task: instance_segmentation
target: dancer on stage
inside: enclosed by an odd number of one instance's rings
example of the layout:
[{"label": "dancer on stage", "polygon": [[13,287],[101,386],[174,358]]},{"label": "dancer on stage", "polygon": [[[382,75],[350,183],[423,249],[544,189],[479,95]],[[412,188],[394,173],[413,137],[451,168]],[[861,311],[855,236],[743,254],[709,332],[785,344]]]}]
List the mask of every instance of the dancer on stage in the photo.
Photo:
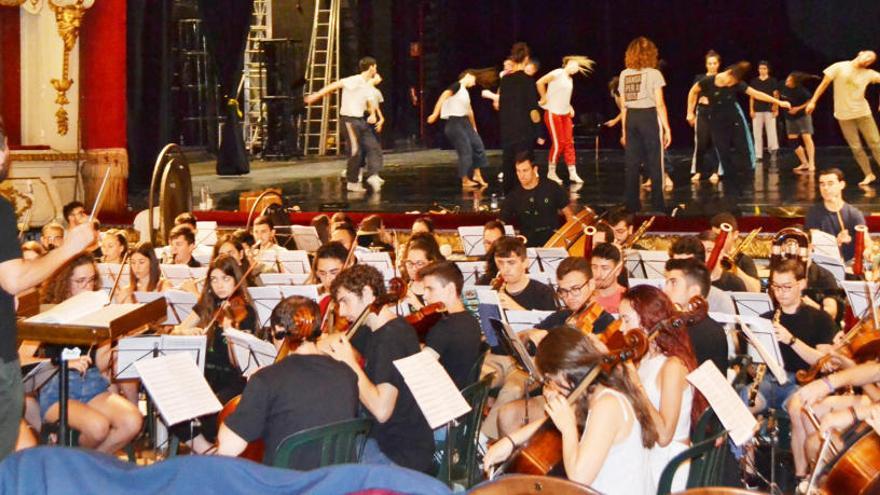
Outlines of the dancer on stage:
[{"label": "dancer on stage", "polygon": [[[365,192],[365,189],[358,180],[362,148],[366,161],[367,177],[366,181],[376,192],[381,188],[383,181],[378,174],[383,164],[381,146],[370,126],[377,124],[377,117],[374,106],[370,103],[374,88],[371,83],[377,72],[377,61],[371,57],[364,57],[359,62],[360,73],[329,84],[317,92],[304,97],[305,105],[311,105],[330,93],[342,89],[339,111],[342,127],[346,142],[348,158],[347,167],[347,192]],[[369,117],[363,117],[369,110]]]},{"label": "dancer on stage", "polygon": [[733,205],[746,187],[745,183],[754,163],[751,159],[750,138],[747,124],[737,101],[737,95],[742,92],[757,100],[772,103],[788,110],[791,105],[763,92],[755,90],[743,82],[751,67],[750,62],[740,61],[714,76],[708,76],[692,87],[688,96],[687,121],[693,125],[696,121],[695,107],[700,96],[705,96],[709,99],[710,125],[713,142],[725,167],[724,180],[725,195]]},{"label": "dancer on stage", "polygon": [[530,49],[526,43],[518,42],[512,46],[510,57],[514,65],[510,72],[502,78],[499,87],[499,100],[498,104],[502,153],[503,192],[508,194],[517,184],[515,169],[517,155],[522,152],[531,153],[538,135],[537,127],[540,123],[540,108],[538,104],[538,95],[534,79],[524,71],[529,62]]},{"label": "dancer on stage", "polygon": [[805,113],[805,109],[811,98],[811,93],[802,85],[805,81],[813,79],[820,80],[818,76],[795,71],[788,75],[784,84],[780,89],[780,99],[789,102],[793,107],[783,114],[785,119],[787,138],[797,145],[794,151],[801,163],[792,170],[798,172],[812,172],[815,168],[815,146],[812,136],[814,132],[811,116]]},{"label": "dancer on stage", "polygon": [[[713,145],[709,124],[708,97],[702,96],[697,100],[696,118],[693,124],[695,137],[695,144],[691,170],[693,183],[699,183],[701,179],[707,178],[712,184],[716,184],[719,179],[718,175],[719,161],[718,154]],[[706,73],[697,75],[694,80],[694,84],[698,83],[705,77],[717,75],[720,66],[721,58],[719,54],[713,50],[709,50],[705,56],[705,63]],[[714,153],[713,160],[706,162],[705,157],[707,152]]]},{"label": "dancer on stage", "polygon": [[482,177],[481,169],[488,165],[483,142],[478,133],[468,90],[476,84],[486,88],[493,86],[496,82],[494,69],[467,69],[460,74],[458,80],[441,93],[432,113],[427,119],[428,124],[434,124],[438,118],[445,120],[444,133],[455,149],[458,157],[459,173],[463,188],[484,187],[488,185]]},{"label": "dancer on stage", "polygon": [[[776,121],[778,114],[778,107],[767,102],[755,101],[755,97],[750,97],[749,102],[750,115],[752,122],[756,156],[756,161],[760,162],[763,158],[763,134],[766,129],[768,148],[773,159],[778,151],[778,143]],[[770,76],[770,69],[769,62],[763,60],[758,63],[758,76],[751,80],[750,85],[754,89],[773,96],[779,99],[779,84],[775,77]]]},{"label": "dancer on stage", "polygon": [[536,84],[540,98],[539,105],[545,109],[544,119],[551,141],[551,145],[548,161],[548,178],[560,184],[562,183],[556,172],[557,160],[561,154],[567,166],[570,181],[574,183],[583,183],[576,170],[576,156],[573,137],[573,124],[572,119],[575,113],[571,103],[571,98],[573,90],[573,76],[578,73],[585,75],[589,74],[596,63],[587,57],[578,55],[571,55],[563,58],[562,67],[554,70],[541,77]]},{"label": "dancer on stage", "polygon": [[644,166],[652,183],[651,201],[653,210],[664,212],[665,206],[663,195],[663,149],[671,145],[671,135],[663,93],[665,82],[663,75],[657,68],[658,62],[658,51],[656,45],[650,40],[644,37],[633,39],[626,50],[625,61],[626,69],[620,73],[619,92],[623,100],[622,117],[623,125],[621,142],[625,149],[625,183],[626,205],[629,210],[635,212],[640,210],[639,188],[640,167]]}]

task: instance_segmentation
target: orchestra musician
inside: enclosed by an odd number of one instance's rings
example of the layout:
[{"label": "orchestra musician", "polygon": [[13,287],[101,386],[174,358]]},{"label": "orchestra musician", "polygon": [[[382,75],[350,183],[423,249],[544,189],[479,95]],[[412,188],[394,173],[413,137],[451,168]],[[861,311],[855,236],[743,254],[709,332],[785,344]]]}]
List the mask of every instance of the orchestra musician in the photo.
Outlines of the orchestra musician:
[{"label": "orchestra musician", "polygon": [[[208,271],[208,279],[192,312],[178,325],[174,328],[173,333],[180,335],[206,335],[208,340],[205,361],[205,378],[221,402],[225,403],[242,392],[245,384],[245,380],[235,365],[231,345],[221,331],[226,328],[234,328],[256,334],[258,318],[244,284],[240,284],[243,274],[237,261],[230,256],[220,255],[212,261]],[[214,447],[218,427],[215,415],[200,418],[201,426],[199,434],[192,439],[188,438],[190,428],[177,428],[174,433],[181,439],[192,440],[192,448],[199,453],[203,453]]]},{"label": "orchestra musician", "polygon": [[[855,253],[854,237],[856,225],[865,225],[865,218],[861,210],[843,200],[843,191],[846,186],[843,172],[837,168],[829,168],[821,171],[818,176],[819,191],[823,202],[818,202],[811,207],[806,215],[805,224],[806,229],[817,229],[836,237],[843,258],[847,261],[851,260]],[[870,245],[870,236],[866,236],[866,249]]]},{"label": "orchestra musician", "polygon": [[[110,390],[110,382],[105,376],[111,368],[111,342],[88,348],[80,347],[81,357],[68,361],[68,409],[69,425],[80,433],[78,442],[80,446],[112,454],[131,441],[141,431],[142,417],[136,405]],[[57,304],[86,291],[94,291],[100,289],[100,279],[94,259],[90,254],[80,254],[61,267],[55,275],[45,283],[42,289],[42,301],[47,304]],[[39,389],[40,414],[46,424],[58,421],[59,417],[60,378],[57,374]],[[62,349],[71,346],[43,345],[45,355],[54,361],[60,359]]]},{"label": "orchestra musician", "polygon": [[332,225],[330,239],[340,243],[345,247],[346,251],[350,250],[355,241],[357,233],[351,223],[345,222],[340,222]]},{"label": "orchestra musician", "polygon": [[112,229],[105,232],[101,237],[101,251],[103,255],[101,262],[105,263],[113,263],[118,264],[122,263],[129,248],[127,235],[124,230]]},{"label": "orchestra musician", "polygon": [[261,252],[267,252],[286,251],[285,248],[277,244],[275,226],[273,220],[269,217],[265,215],[260,215],[254,220],[252,230],[253,235],[256,241],[255,247]]},{"label": "orchestra musician", "polygon": [[221,255],[226,255],[231,257],[237,261],[243,273],[250,271],[247,283],[248,286],[255,286],[260,285],[256,272],[258,270],[250,270],[251,265],[251,261],[247,254],[247,246],[236,236],[227,234],[219,238],[213,249],[211,258],[212,260]]},{"label": "orchestra musician", "polygon": [[[688,259],[692,258],[705,265],[706,259],[706,254],[704,246],[697,236],[683,236],[676,239],[669,248],[669,257],[672,259]],[[712,284],[706,298],[711,312],[716,312],[728,314],[736,314],[736,309],[730,296],[723,290]]]},{"label": "orchestra musician", "polygon": [[415,234],[410,237],[405,246],[403,254],[403,268],[401,272],[404,280],[408,285],[404,301],[409,305],[411,311],[416,311],[425,306],[424,292],[425,286],[419,275],[420,270],[432,263],[445,260],[434,237],[428,234]]},{"label": "orchestra musician", "polygon": [[[321,320],[317,303],[301,296],[292,296],[283,300],[274,308],[270,319],[272,339],[277,350],[286,345],[291,352],[285,358],[256,372],[248,381],[236,410],[227,417],[218,433],[218,454],[236,456],[246,449],[249,442],[262,438],[265,443],[264,464],[272,465],[277,447],[287,436],[306,429],[355,418],[358,407],[358,391],[357,376],[348,366],[321,353],[316,344],[321,332]],[[290,468],[301,470],[313,469],[320,465],[320,445],[314,444],[303,452],[297,453],[291,461]]]},{"label": "orchestra musician", "polygon": [[621,251],[616,245],[607,242],[594,245],[592,250],[590,262],[590,268],[595,286],[592,298],[608,312],[614,314],[618,313],[619,303],[626,288],[621,284],[621,280],[626,281],[626,277],[623,273],[623,267]]},{"label": "orchestra musician", "polygon": [[50,251],[61,246],[64,242],[65,232],[64,227],[55,222],[51,222],[44,225],[41,229],[40,243],[46,251]]},{"label": "orchestra musician", "polygon": [[[608,238],[603,242],[612,242],[619,247],[624,245],[633,234],[634,222],[634,214],[629,211],[624,207],[620,207],[610,211],[604,221],[611,228],[613,235],[613,240]],[[636,243],[630,248],[639,250],[644,249],[644,247]]]},{"label": "orchestra musician", "polygon": [[331,299],[330,294],[332,282],[343,269],[349,253],[341,243],[333,241],[322,245],[315,253],[313,264],[311,282],[320,284],[319,290],[323,296],[319,302],[320,311],[323,316],[326,311]]},{"label": "orchestra musician", "polygon": [[[645,495],[654,494],[656,490],[649,460],[649,449],[658,441],[658,432],[650,412],[651,406],[631,367],[618,365],[609,373],[600,373],[591,388],[570,406],[564,396],[571,393],[592,368],[602,363],[607,350],[596,338],[569,327],[559,327],[551,331],[538,347],[536,364],[547,379],[544,391],[546,412],[562,435],[562,453],[565,476],[574,481],[587,485],[602,493],[627,495],[636,494]],[[488,469],[508,458],[517,446],[526,442],[543,422],[543,414],[536,420],[501,438],[491,446],[484,457],[484,467]]]},{"label": "orchestra musician", "polygon": [[[641,385],[652,406],[649,410],[658,433],[657,443],[649,452],[651,471],[655,483],[659,482],[663,470],[671,459],[690,447],[690,430],[707,406],[705,399],[686,380],[687,374],[696,368],[696,361],[690,338],[685,327],[661,324],[677,312],[672,302],[661,290],[649,285],[639,285],[627,290],[620,305],[621,331],[637,329],[647,332],[656,332],[656,337],[650,342],[648,351],[638,364],[638,374]],[[690,465],[684,465],[676,471],[672,485],[672,492],[684,491]]]},{"label": "orchestra musician", "polygon": [[[732,263],[736,266],[732,273],[742,280],[748,291],[757,292],[761,292],[761,285],[754,260],[740,249]],[[739,237],[738,223],[735,216],[727,212],[723,212],[715,215],[710,219],[711,230],[717,235],[721,233],[721,224],[727,224],[731,226],[732,230],[726,237],[725,245],[722,249],[722,252],[725,256],[730,255],[736,250],[736,242]]]},{"label": "orchestra musician", "polygon": [[132,250],[129,260],[129,284],[120,288],[115,296],[118,303],[135,303],[134,292],[162,292],[172,287],[171,283],[162,277],[159,260],[156,256],[155,250],[151,242],[141,242]]},{"label": "orchestra musician", "polygon": [[433,470],[434,441],[432,431],[400,373],[393,364],[394,360],[404,358],[421,351],[415,331],[404,318],[396,316],[386,305],[376,309],[371,307],[378,299],[385,299],[386,291],[382,274],[370,265],[354,265],[342,271],[333,282],[330,292],[339,306],[339,315],[355,323],[363,311],[370,311],[364,322],[371,332],[362,354],[366,365],[362,368],[355,357],[350,342],[343,336],[329,335],[328,354],[347,365],[357,374],[359,401],[375,420],[363,452],[362,461],[368,464],[395,464],[426,473]]},{"label": "orchestra musician", "polygon": [[186,224],[182,224],[174,227],[169,234],[169,245],[171,250],[172,264],[184,264],[191,267],[202,267],[201,263],[192,256],[196,248],[195,239],[195,231]]}]

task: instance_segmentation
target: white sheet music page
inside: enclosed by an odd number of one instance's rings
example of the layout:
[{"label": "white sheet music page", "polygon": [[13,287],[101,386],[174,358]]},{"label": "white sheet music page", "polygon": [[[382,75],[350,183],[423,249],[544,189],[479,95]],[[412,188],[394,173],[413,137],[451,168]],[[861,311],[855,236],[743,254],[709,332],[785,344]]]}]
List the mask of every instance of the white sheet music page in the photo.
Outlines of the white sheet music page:
[{"label": "white sheet music page", "polygon": [[750,439],[758,426],[758,422],[737,393],[728,382],[711,360],[707,360],[703,364],[687,375],[687,380],[704,395],[724,427],[728,430],[730,437],[736,445],[740,446]]},{"label": "white sheet music page", "polygon": [[435,357],[429,353],[419,352],[405,358],[395,360],[394,364],[403,377],[431,428],[435,429],[469,412],[471,408],[443,367]]},{"label": "white sheet music page", "polygon": [[737,320],[743,332],[748,337],[749,353],[755,363],[765,363],[779,384],[784,385],[789,381],[784,368],[784,363],[772,321],[765,318],[742,316],[738,316]]},{"label": "white sheet music page", "polygon": [[773,311],[773,305],[769,295],[765,293],[750,292],[730,291],[728,293],[733,301],[738,314],[745,316],[759,316],[762,314]]},{"label": "white sheet music page", "polygon": [[266,341],[260,339],[246,332],[230,328],[223,330],[224,334],[233,345],[233,352],[243,376],[248,377],[261,368],[273,364],[277,355],[277,351],[274,345]]},{"label": "white sheet music page", "polygon": [[72,297],[48,310],[27,319],[26,321],[30,323],[60,324],[65,323],[70,323],[83,317],[100,309],[109,303],[109,295],[101,291],[87,291]]},{"label": "white sheet music page", "polygon": [[840,260],[842,258],[836,236],[817,229],[810,229],[812,249],[814,253],[823,255],[833,259],[837,259]]},{"label": "white sheet music page", "polygon": [[124,304],[111,304],[75,320],[69,323],[75,325],[79,325],[100,328],[109,328],[112,321],[129,313],[143,306],[143,304],[135,303],[126,303]]},{"label": "white sheet music page", "polygon": [[222,406],[190,355],[183,352],[153,359],[138,361],[135,365],[143,383],[154,402],[164,422],[169,426],[202,416],[219,412]]}]

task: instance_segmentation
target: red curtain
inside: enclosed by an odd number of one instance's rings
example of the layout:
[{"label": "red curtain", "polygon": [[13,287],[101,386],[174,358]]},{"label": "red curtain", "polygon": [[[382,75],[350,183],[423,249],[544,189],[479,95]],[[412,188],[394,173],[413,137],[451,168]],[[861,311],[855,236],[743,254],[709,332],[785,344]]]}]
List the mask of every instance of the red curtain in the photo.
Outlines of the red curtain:
[{"label": "red curtain", "polygon": [[125,148],[127,144],[126,127],[126,2],[122,0],[98,0],[85,13],[80,36],[80,85],[82,121],[83,149],[110,148]]},{"label": "red curtain", "polygon": [[20,125],[21,119],[20,56],[20,33],[19,8],[0,8],[0,112],[4,120],[10,146],[18,146],[21,142],[21,134]]}]

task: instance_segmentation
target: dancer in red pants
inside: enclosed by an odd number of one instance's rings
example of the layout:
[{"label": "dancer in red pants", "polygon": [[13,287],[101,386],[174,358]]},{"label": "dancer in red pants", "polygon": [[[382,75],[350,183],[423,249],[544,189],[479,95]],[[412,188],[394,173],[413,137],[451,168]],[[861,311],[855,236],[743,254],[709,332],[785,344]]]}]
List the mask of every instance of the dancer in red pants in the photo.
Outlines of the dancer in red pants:
[{"label": "dancer in red pants", "polygon": [[562,156],[567,166],[571,183],[583,183],[576,170],[576,157],[573,138],[573,122],[574,110],[571,104],[571,98],[573,90],[573,83],[572,76],[578,73],[587,74],[591,71],[594,65],[594,61],[584,56],[572,55],[563,58],[562,67],[554,70],[541,77],[537,82],[538,91],[541,98],[539,104],[545,111],[544,119],[551,142],[551,147],[548,160],[549,167],[548,178],[558,183],[562,183],[556,172],[557,159]]}]

